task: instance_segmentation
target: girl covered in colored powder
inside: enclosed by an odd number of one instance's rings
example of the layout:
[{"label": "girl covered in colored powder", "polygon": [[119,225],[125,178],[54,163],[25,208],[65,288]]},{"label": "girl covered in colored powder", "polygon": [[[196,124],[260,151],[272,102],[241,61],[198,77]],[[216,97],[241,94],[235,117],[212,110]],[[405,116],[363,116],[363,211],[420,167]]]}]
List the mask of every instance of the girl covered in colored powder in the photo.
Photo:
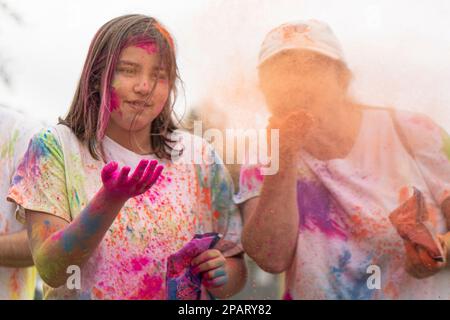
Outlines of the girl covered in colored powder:
[{"label": "girl covered in colored powder", "polygon": [[[177,129],[172,118],[178,75],[173,38],[155,18],[141,15],[128,15],[113,19],[100,28],[92,41],[73,103],[66,117],[57,125],[46,129],[35,135],[15,175],[8,198],[19,205],[18,216],[27,226],[33,258],[40,275],[46,284],[44,296],[48,299],[140,299],[193,298],[188,284],[173,296],[168,295],[166,274],[169,256],[183,257],[179,264],[189,269],[189,279],[202,279],[202,298],[216,297],[223,298],[238,292],[245,282],[246,271],[240,244],[241,221],[239,212],[232,200],[233,185],[227,171],[214,151],[205,141]],[[189,246],[190,240],[203,234],[212,235],[222,234],[222,238],[215,250],[211,248],[213,240]]]},{"label": "girl covered in colored powder", "polygon": [[363,106],[349,97],[348,90],[351,76],[338,41],[329,27],[322,22],[312,20],[283,24],[269,33],[262,45],[259,64],[260,84],[272,116],[268,128],[280,129],[279,154],[279,172],[271,176],[262,176],[261,167],[248,165],[241,168],[240,189],[234,200],[242,205],[245,219],[242,242],[247,253],[265,270],[275,273],[286,271],[286,298],[303,299],[450,299],[450,273],[448,262],[450,232],[450,136],[426,116],[409,112]]}]

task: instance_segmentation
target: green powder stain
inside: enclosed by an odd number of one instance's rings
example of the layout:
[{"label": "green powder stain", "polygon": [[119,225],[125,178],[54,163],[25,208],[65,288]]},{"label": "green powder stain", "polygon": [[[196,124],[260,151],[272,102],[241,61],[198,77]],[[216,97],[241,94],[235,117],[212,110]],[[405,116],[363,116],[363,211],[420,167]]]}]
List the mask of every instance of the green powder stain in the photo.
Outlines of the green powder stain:
[{"label": "green powder stain", "polygon": [[10,140],[3,144],[0,150],[0,158],[3,159],[8,158],[12,158],[14,154],[14,152],[15,146],[19,137],[19,131],[17,130],[15,130]]},{"label": "green powder stain", "polygon": [[450,161],[450,136],[446,133],[444,131],[443,135],[442,140],[443,138],[443,145],[442,149],[444,153]]}]

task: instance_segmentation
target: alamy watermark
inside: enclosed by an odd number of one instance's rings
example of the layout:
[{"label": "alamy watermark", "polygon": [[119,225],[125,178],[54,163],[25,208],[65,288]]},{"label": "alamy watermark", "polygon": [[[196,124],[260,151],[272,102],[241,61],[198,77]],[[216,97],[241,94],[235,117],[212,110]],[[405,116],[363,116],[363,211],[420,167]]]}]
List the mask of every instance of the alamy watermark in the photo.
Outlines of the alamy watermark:
[{"label": "alamy watermark", "polygon": [[366,281],[367,287],[370,290],[380,290],[381,288],[381,269],[379,266],[375,265],[371,265],[366,269],[366,273],[370,275]]},{"label": "alamy watermark", "polygon": [[223,131],[215,128],[211,128],[203,131],[203,125],[201,121],[194,121],[193,141],[189,141],[184,145],[189,145],[193,148],[183,150],[183,156],[178,155],[181,146],[175,146],[171,156],[174,163],[183,164],[191,163],[198,164],[212,164],[213,160],[208,163],[209,160],[204,158],[200,152],[202,145],[202,140],[195,137],[200,137],[209,142],[214,141],[214,146],[217,151],[221,152],[223,156],[222,160],[224,164],[236,164],[257,165],[261,166],[261,175],[273,175],[277,173],[279,168],[279,129],[270,129],[270,137],[268,137],[268,130],[264,129],[226,129]]}]

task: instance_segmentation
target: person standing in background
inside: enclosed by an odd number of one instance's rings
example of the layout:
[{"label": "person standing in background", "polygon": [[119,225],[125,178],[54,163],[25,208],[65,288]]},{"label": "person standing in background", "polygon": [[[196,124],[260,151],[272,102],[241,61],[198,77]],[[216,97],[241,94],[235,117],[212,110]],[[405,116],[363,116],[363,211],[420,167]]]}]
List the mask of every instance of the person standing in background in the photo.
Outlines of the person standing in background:
[{"label": "person standing in background", "polygon": [[26,300],[30,300],[34,299],[36,279],[36,272],[29,247],[26,228],[15,219],[16,205],[7,201],[6,198],[13,174],[21,158],[27,149],[28,144],[32,136],[40,127],[39,123],[33,121],[25,117],[19,113],[2,106],[0,106],[0,167],[1,171],[0,190],[0,300],[7,300],[15,299]]},{"label": "person standing in background", "polygon": [[[424,114],[362,105],[351,98],[348,88],[352,77],[338,40],[328,25],[315,19],[283,24],[268,33],[261,48],[258,71],[261,88],[272,116],[267,129],[280,129],[279,158],[279,173],[262,177],[259,166],[245,166],[241,169],[239,193],[235,197],[235,202],[241,205],[245,219],[242,241],[245,250],[263,269],[272,273],[286,272],[286,299],[450,299],[450,271],[448,262],[450,235],[450,136]],[[407,227],[412,236],[405,238],[390,219],[399,208],[415,222]],[[378,271],[379,282],[372,287],[367,284],[375,266]],[[429,229],[424,232],[425,226],[417,217],[426,219]],[[406,207],[416,196],[418,200],[415,206]],[[437,250],[429,251],[424,242]]]}]

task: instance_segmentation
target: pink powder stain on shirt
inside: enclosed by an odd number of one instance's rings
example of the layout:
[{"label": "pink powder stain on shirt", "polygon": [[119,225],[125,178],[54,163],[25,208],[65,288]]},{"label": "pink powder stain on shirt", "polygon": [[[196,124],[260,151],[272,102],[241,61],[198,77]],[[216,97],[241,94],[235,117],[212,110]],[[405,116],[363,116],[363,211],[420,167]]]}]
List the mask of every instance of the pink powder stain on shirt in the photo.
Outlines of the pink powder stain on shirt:
[{"label": "pink powder stain on shirt", "polygon": [[131,260],[131,263],[133,271],[138,272],[136,271],[141,271],[143,268],[144,267],[149,263],[149,259],[146,257],[138,257],[140,258],[135,258]]},{"label": "pink powder stain on shirt", "polygon": [[146,300],[151,299],[158,298],[158,294],[162,287],[163,281],[164,280],[160,277],[156,276],[151,276],[147,274],[145,274],[141,282],[142,286],[143,287],[139,289],[137,296],[132,297],[131,299],[134,300]]},{"label": "pink powder stain on shirt", "polygon": [[414,116],[411,120],[411,122],[417,125],[421,126],[426,129],[432,131],[436,129],[436,125],[430,120],[427,118],[423,116]]},{"label": "pink powder stain on shirt", "polygon": [[242,180],[242,184],[246,185],[249,191],[250,190],[251,191],[255,185],[254,185],[253,181],[256,180],[258,183],[258,185],[263,182],[264,177],[263,176],[259,167],[254,167],[243,171],[241,178]]}]

